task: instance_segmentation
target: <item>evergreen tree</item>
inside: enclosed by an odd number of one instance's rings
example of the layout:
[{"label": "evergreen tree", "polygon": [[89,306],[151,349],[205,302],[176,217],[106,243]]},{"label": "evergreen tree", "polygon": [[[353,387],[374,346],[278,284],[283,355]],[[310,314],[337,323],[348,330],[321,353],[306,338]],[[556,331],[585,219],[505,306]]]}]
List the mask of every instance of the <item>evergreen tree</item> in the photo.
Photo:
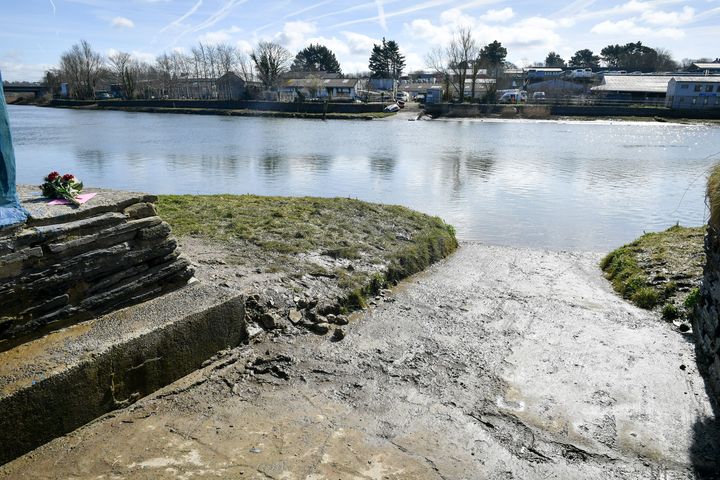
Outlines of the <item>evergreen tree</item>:
[{"label": "evergreen tree", "polygon": [[498,70],[505,65],[505,60],[507,56],[507,49],[499,42],[496,40],[481,49],[480,54],[480,62],[487,67],[489,72],[493,76],[497,77],[499,73]]},{"label": "evergreen tree", "polygon": [[599,62],[600,58],[594,54],[591,50],[587,49],[583,49],[576,52],[570,60],[568,64],[572,67],[595,68],[599,68]]},{"label": "evergreen tree", "polygon": [[384,37],[380,45],[374,44],[369,60],[369,67],[372,77],[377,78],[391,78],[398,79],[405,67],[405,57],[400,53],[398,44],[394,41],[386,41]]},{"label": "evergreen tree", "polygon": [[323,45],[318,44],[316,45],[311,44],[299,52],[296,56],[291,67],[292,71],[321,71],[333,73],[341,73],[340,65],[334,53],[329,49]]},{"label": "evergreen tree", "polygon": [[562,68],[566,66],[566,62],[565,62],[560,55],[553,51],[550,51],[545,60],[545,67],[558,67]]}]

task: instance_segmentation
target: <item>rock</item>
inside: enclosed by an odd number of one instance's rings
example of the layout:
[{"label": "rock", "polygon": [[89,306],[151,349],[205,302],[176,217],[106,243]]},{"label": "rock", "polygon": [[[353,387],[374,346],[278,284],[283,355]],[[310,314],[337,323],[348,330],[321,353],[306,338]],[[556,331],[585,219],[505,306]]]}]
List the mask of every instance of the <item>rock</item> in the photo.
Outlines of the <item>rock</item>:
[{"label": "rock", "polygon": [[263,328],[267,330],[271,330],[277,328],[277,319],[273,313],[264,313],[259,316],[259,321]]},{"label": "rock", "polygon": [[338,342],[344,339],[345,337],[345,333],[343,329],[341,328],[336,328],[333,333],[332,338],[332,340]]},{"label": "rock", "polygon": [[309,324],[308,326],[310,330],[314,333],[321,335],[323,335],[327,334],[330,328],[330,324],[322,322],[324,323],[317,323]]},{"label": "rock", "polygon": [[335,324],[338,325],[347,325],[349,322],[348,318],[344,315],[337,315],[335,319]]},{"label": "rock", "polygon": [[156,214],[156,210],[154,204],[142,202],[131,205],[124,209],[123,213],[128,217],[132,219],[138,219],[157,215]]},{"label": "rock", "polygon": [[301,321],[302,319],[302,313],[296,309],[290,309],[289,313],[288,314],[289,319],[294,325]]},{"label": "rock", "polygon": [[334,324],[336,321],[336,315],[331,313],[326,316],[328,323]]},{"label": "rock", "polygon": [[293,301],[295,304],[299,304],[300,300],[300,297],[296,296],[294,298],[293,296]]}]

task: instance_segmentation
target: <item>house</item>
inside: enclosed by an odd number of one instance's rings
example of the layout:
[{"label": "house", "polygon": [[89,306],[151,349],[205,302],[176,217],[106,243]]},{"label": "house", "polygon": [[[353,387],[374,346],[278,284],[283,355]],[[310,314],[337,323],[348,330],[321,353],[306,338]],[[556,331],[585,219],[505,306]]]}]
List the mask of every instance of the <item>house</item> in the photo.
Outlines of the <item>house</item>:
[{"label": "house", "polygon": [[297,96],[301,95],[307,98],[328,98],[336,100],[355,100],[358,96],[358,78],[322,78],[319,76],[315,75],[304,78],[290,78],[282,81],[278,91],[281,98],[293,100]]},{"label": "house", "polygon": [[685,71],[701,74],[720,74],[720,59],[717,59],[713,62],[699,62],[691,64]]},{"label": "house", "polygon": [[261,85],[257,82],[248,82],[234,73],[230,71],[227,72],[216,80],[216,84],[217,98],[223,100],[237,100],[246,99],[251,97],[261,90]]},{"label": "house", "polygon": [[666,106],[675,109],[720,109],[720,75],[716,76],[684,76],[672,77],[667,86],[666,101]]},{"label": "house", "polygon": [[592,93],[602,96],[607,99],[612,100],[634,102],[660,102],[665,100],[668,84],[672,77],[665,75],[605,75],[600,85],[591,88]]},{"label": "house", "polygon": [[395,91],[397,87],[397,80],[390,78],[370,78],[369,82],[370,88],[374,90],[391,91]]}]

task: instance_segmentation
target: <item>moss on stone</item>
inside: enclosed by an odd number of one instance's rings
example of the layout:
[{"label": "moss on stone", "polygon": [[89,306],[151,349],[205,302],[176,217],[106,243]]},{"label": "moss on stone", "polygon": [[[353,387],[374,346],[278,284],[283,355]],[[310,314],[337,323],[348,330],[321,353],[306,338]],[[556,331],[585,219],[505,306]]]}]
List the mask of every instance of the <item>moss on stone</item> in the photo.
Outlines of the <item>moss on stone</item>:
[{"label": "moss on stone", "polygon": [[239,262],[257,261],[259,265],[272,263],[275,269],[296,277],[304,275],[320,275],[334,278],[343,293],[343,305],[349,310],[365,306],[365,297],[373,295],[389,284],[421,271],[454,251],[458,246],[453,228],[437,217],[433,217],[399,206],[375,204],[347,198],[279,197],[266,197],[251,195],[210,195],[206,196],[170,195],[159,197],[158,214],[170,224],[177,236],[194,236],[231,245],[238,251],[253,252],[243,257]]},{"label": "moss on stone", "polygon": [[674,226],[662,232],[647,233],[631,243],[614,250],[601,261],[601,267],[617,292],[641,308],[650,309],[663,305],[663,316],[669,320],[686,314],[693,309],[686,300],[696,291],[700,280],[705,259],[703,243],[704,227],[689,228]]}]

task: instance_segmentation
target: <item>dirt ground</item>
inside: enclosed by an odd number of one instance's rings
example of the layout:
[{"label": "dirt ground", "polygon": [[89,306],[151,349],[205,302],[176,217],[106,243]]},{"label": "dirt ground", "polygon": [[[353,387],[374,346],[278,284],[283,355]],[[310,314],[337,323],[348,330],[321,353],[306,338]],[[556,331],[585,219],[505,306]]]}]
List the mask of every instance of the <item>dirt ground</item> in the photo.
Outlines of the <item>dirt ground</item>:
[{"label": "dirt ground", "polygon": [[0,468],[0,478],[104,478],[443,479],[539,479],[543,478],[654,479],[712,478],[720,469],[720,427],[696,365],[692,337],[616,296],[598,268],[599,255],[463,244],[456,254],[402,284],[372,308],[351,318],[343,337],[317,336],[306,331],[261,334],[253,344],[222,353],[204,368],[125,409],[117,411],[48,444]]}]

